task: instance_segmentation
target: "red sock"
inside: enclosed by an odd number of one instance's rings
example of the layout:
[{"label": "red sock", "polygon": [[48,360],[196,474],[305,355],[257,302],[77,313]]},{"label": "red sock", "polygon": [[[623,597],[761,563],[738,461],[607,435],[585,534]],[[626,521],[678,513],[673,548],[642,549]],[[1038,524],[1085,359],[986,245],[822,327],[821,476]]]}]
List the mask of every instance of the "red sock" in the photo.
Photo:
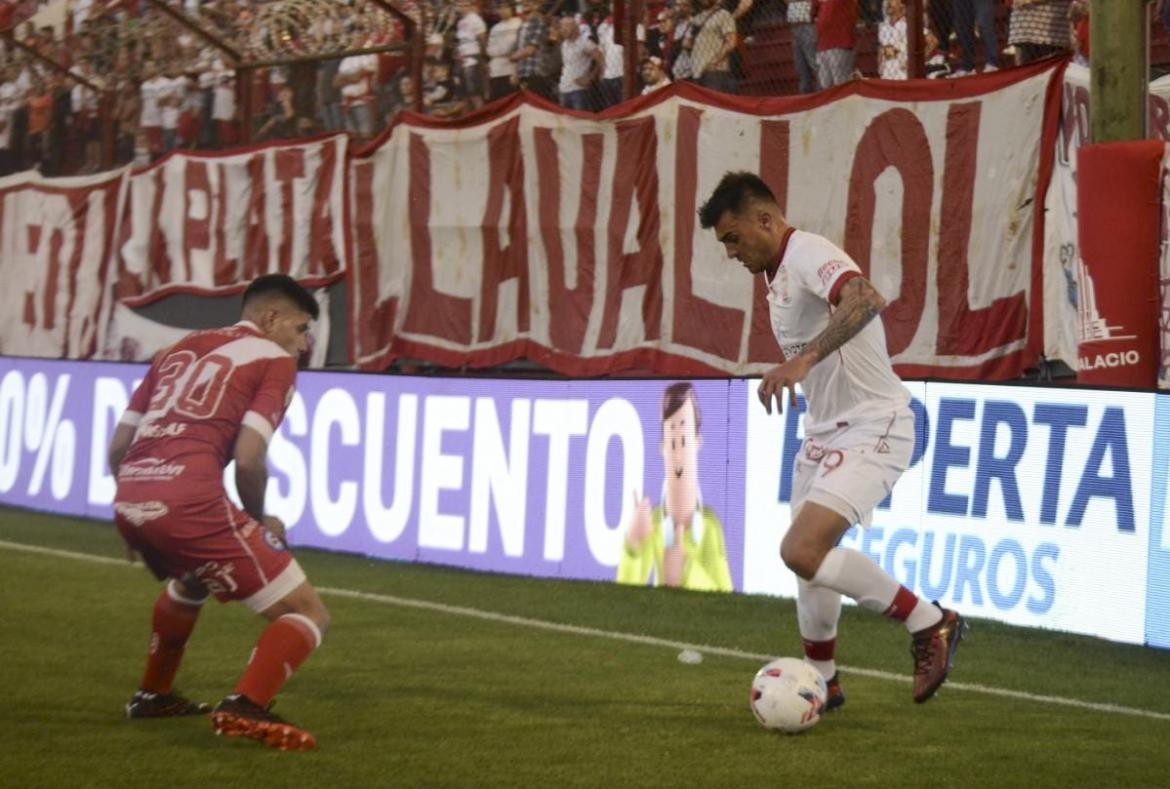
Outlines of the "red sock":
[{"label": "red sock", "polygon": [[170,692],[187,643],[201,610],[202,601],[187,600],[173,590],[169,582],[161,592],[153,608],[151,640],[145,670],[140,686],[143,690],[163,694]]},{"label": "red sock", "polygon": [[815,641],[805,638],[803,642],[805,657],[813,661],[819,661],[826,662],[834,660],[835,646],[835,638],[822,641]]},{"label": "red sock", "polygon": [[286,614],[273,621],[261,634],[249,663],[235,690],[261,706],[267,706],[280,688],[320,643],[320,631],[312,621],[300,614]]},{"label": "red sock", "polygon": [[917,596],[903,585],[899,587],[893,600],[884,612],[885,615],[900,621],[905,621],[915,607],[918,601]]}]

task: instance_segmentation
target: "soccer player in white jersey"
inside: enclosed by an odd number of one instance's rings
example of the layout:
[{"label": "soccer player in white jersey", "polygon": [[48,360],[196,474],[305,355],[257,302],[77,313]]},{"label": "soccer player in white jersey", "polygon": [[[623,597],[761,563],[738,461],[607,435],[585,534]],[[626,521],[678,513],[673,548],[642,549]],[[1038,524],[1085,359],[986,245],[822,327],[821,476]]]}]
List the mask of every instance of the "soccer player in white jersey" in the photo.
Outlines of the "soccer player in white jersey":
[{"label": "soccer player in white jersey", "polygon": [[832,710],[845,702],[833,660],[842,593],[852,597],[860,606],[903,622],[911,636],[914,665],[913,699],[920,703],[932,697],[948,675],[966,625],[960,614],[919,598],[861,551],[837,545],[853,524],[868,525],[873,508],[885,498],[910,461],[915,441],[913,413],[909,407],[910,395],[892,369],[881,321],[873,320],[887,304],[847,254],[825,238],[789,226],[765,181],[750,172],[727,172],[699,213],[702,227],[713,230],[728,254],[753,274],[764,274],[772,328],[785,360],[765,373],[757,393],[766,410],[797,405],[796,387],[800,383],[806,399],[805,438],[796,462],[791,500],[792,521],[780,547],[781,560],[798,575],[798,618],[806,659],[826,677],[830,692],[827,707]]}]

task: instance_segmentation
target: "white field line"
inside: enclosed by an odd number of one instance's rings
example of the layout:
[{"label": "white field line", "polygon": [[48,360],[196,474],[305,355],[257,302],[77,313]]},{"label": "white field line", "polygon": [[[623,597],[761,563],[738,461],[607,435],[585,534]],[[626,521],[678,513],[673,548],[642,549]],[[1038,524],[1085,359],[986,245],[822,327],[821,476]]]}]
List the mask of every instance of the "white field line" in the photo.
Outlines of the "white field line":
[{"label": "white field line", "polygon": [[[567,634],[655,646],[678,650],[691,649],[705,654],[763,662],[776,656],[711,645],[697,644],[637,634],[560,623],[417,599],[331,587],[316,587],[322,595],[346,598],[400,607],[417,609],[505,624]],[[1161,720],[1170,720],[1170,713],[1112,704],[1092,702],[1072,698],[1039,694],[971,683],[948,681],[945,688],[1044,704],[1062,706],[1091,711]],[[0,548],[89,562],[134,567],[127,560],[0,540]],[[909,684],[910,676],[879,670],[840,665],[838,669],[844,673]]]}]

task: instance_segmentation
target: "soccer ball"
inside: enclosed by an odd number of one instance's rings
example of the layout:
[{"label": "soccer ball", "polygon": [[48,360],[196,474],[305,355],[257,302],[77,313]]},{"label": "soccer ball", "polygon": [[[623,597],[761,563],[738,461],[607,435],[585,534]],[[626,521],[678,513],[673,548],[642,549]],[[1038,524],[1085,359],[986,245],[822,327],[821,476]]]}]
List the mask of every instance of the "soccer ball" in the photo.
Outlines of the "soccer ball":
[{"label": "soccer ball", "polygon": [[813,666],[797,658],[779,658],[768,663],[757,672],[753,680],[749,699],[752,712],[764,727],[794,733],[805,731],[815,725],[820,719],[827,697],[826,681]]}]

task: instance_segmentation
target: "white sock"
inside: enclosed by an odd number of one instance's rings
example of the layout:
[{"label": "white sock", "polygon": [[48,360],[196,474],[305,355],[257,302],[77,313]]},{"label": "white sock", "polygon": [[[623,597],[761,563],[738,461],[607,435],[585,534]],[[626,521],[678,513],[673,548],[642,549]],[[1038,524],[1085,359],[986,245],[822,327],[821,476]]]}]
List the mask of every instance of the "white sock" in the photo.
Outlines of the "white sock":
[{"label": "white sock", "polygon": [[917,597],[887,573],[868,556],[854,549],[835,547],[828,552],[812,580],[813,584],[828,587],[851,597],[863,607],[881,614],[901,620],[912,634],[941,620],[941,612],[937,607]]},{"label": "white sock", "polygon": [[885,613],[897,594],[900,584],[888,574],[868,556],[854,549],[835,547],[827,553],[812,580],[813,584],[823,586],[849,596],[863,607],[881,614]]},{"label": "white sock", "polygon": [[912,634],[937,624],[942,618],[942,612],[939,607],[919,597],[918,603],[907,617],[905,623],[907,630]]},{"label": "white sock", "polygon": [[819,659],[814,657],[832,653],[841,607],[841,594],[824,586],[815,585],[797,576],[798,591],[797,608],[800,633],[805,646],[805,661],[816,668],[826,680],[831,679],[836,672],[835,658]]}]

